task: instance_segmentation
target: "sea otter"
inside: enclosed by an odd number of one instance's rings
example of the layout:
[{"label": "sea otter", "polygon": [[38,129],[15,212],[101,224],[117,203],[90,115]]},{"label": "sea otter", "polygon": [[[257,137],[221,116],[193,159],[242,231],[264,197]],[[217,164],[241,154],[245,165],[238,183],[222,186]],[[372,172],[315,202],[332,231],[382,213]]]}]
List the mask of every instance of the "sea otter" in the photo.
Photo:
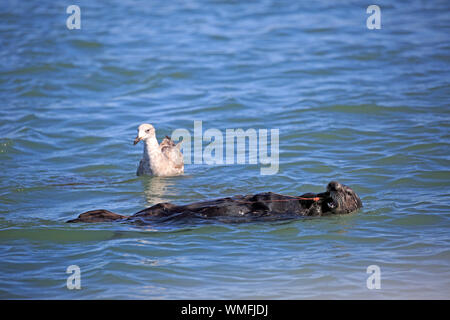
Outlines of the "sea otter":
[{"label": "sea otter", "polygon": [[351,188],[333,180],[328,184],[325,192],[316,194],[312,193],[307,193],[298,197],[282,195],[270,192],[243,196],[239,195],[232,197],[194,203],[186,205],[176,205],[169,203],[160,203],[129,216],[120,215],[103,209],[90,211],[80,214],[78,218],[66,222],[103,222],[120,220],[145,224],[156,221],[179,220],[189,218],[202,218],[227,217],[234,221],[247,221],[260,219],[269,220],[306,216],[322,216],[336,214],[344,214],[353,212],[362,207],[362,203],[359,197]]}]

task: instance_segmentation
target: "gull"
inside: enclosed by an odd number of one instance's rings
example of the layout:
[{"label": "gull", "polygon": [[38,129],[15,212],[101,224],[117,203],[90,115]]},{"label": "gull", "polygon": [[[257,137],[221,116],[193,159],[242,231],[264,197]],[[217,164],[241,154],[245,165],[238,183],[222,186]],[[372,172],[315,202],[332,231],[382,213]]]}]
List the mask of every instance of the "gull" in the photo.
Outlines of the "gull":
[{"label": "gull", "polygon": [[166,176],[174,176],[183,174],[184,170],[184,165],[183,156],[180,150],[181,142],[175,144],[167,135],[160,144],[158,143],[155,132],[155,128],[150,124],[141,124],[138,128],[138,134],[134,141],[134,146],[142,140],[144,144],[143,157],[140,161],[136,174],[139,176],[143,175]]}]

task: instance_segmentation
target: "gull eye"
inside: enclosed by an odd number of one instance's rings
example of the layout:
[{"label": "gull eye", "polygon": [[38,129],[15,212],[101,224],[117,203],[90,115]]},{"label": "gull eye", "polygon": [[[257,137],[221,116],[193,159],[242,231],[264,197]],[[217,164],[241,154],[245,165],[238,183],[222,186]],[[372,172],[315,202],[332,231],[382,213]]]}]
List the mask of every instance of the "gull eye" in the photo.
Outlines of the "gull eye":
[{"label": "gull eye", "polygon": [[150,129],[148,129],[144,132],[149,133],[150,131]]}]

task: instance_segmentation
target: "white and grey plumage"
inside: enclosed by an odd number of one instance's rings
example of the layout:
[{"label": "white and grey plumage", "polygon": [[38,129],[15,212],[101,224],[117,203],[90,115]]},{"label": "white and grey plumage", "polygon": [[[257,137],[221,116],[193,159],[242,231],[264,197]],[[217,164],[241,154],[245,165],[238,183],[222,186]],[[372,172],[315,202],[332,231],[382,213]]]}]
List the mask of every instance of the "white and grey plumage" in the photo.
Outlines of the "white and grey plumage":
[{"label": "white and grey plumage", "polygon": [[175,144],[167,135],[160,144],[157,141],[154,127],[150,124],[141,124],[138,128],[138,134],[134,142],[135,145],[142,140],[144,145],[143,157],[140,162],[137,171],[137,175],[174,176],[183,174],[184,170],[184,163],[183,156],[180,150],[181,143]]}]

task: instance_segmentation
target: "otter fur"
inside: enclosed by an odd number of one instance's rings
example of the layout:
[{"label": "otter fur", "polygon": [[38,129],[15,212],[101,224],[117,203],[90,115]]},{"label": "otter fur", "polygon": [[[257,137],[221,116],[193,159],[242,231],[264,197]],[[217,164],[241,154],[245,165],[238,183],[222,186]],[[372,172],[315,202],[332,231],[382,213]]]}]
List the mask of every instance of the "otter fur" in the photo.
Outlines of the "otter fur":
[{"label": "otter fur", "polygon": [[120,215],[104,209],[89,211],[81,214],[76,218],[66,222],[94,222],[125,221],[145,224],[156,221],[162,221],[179,220],[189,218],[200,218],[205,219],[210,218],[227,217],[229,221],[251,221],[260,219],[269,220],[307,216],[324,216],[336,214],[345,214],[353,212],[362,207],[362,203],[359,197],[351,188],[333,180],[328,184],[325,192],[316,194],[312,193],[307,193],[298,197],[282,195],[270,192],[244,196],[240,195],[213,200],[200,202],[184,205],[177,205],[170,203],[160,203],[129,216]]}]

